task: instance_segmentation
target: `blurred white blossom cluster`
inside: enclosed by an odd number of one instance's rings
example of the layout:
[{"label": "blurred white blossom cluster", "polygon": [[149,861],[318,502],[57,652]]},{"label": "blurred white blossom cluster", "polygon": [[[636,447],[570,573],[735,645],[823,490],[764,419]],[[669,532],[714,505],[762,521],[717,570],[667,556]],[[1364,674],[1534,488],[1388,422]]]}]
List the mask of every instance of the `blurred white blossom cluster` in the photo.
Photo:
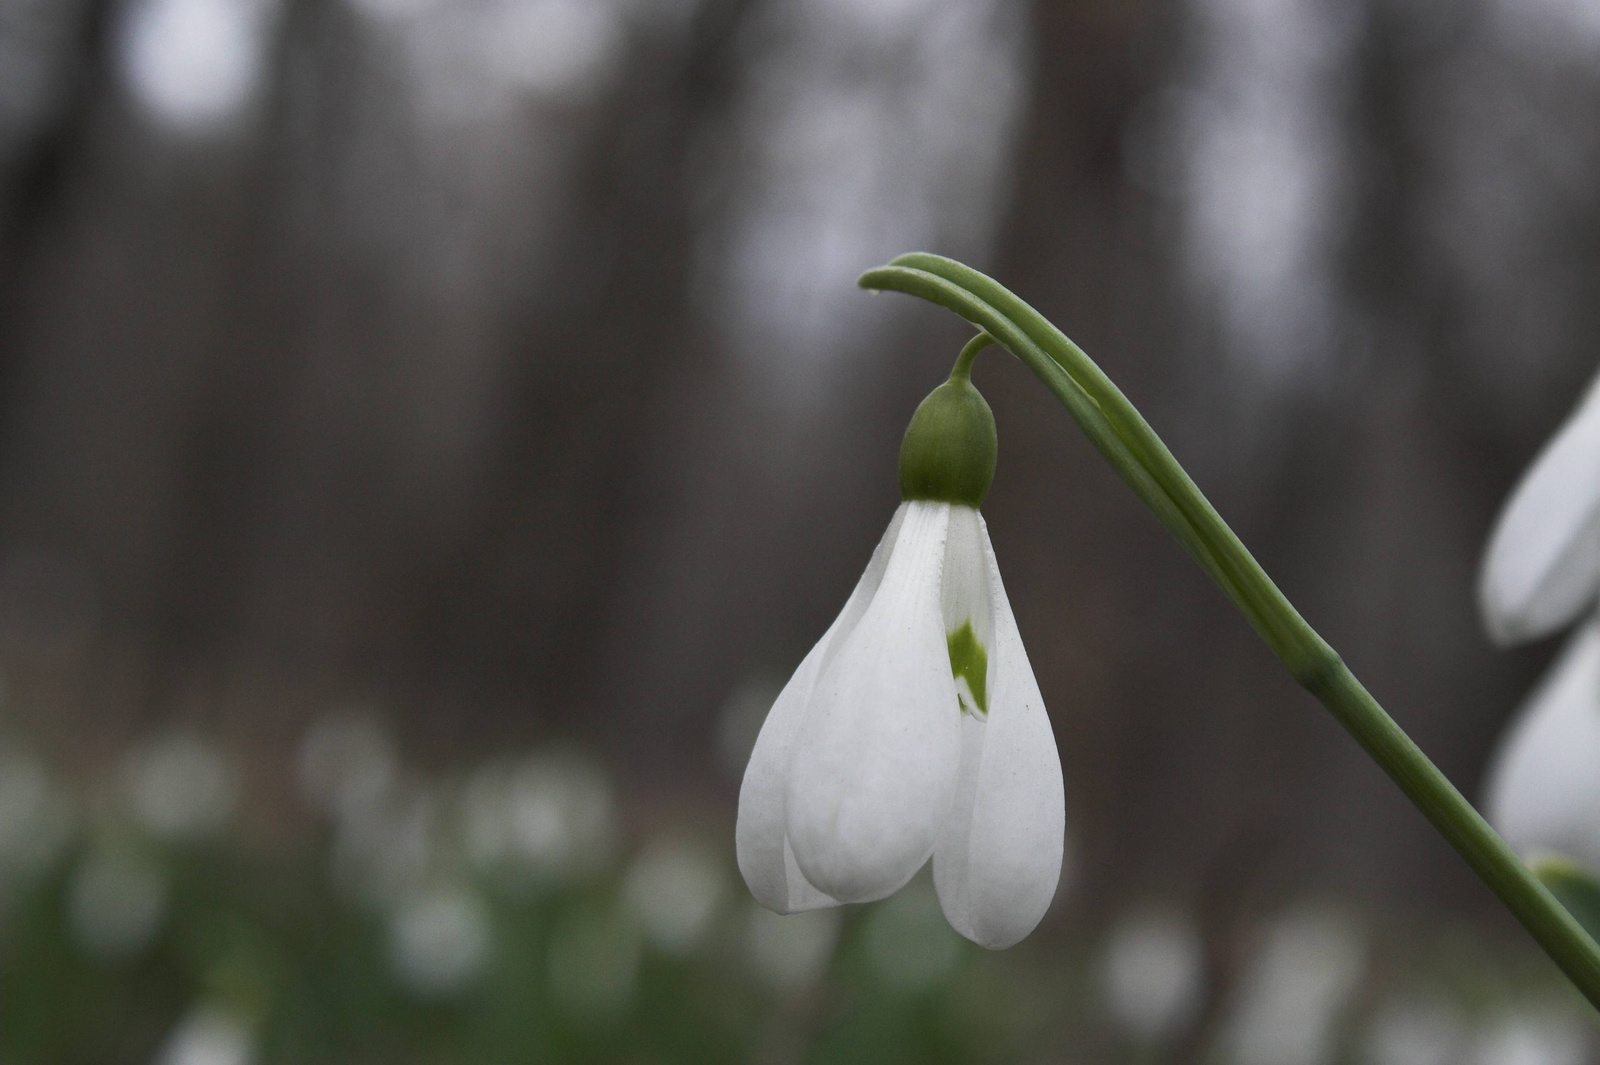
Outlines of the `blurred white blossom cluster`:
[{"label": "blurred white blossom cluster", "polygon": [[[729,969],[750,994],[790,999],[809,995],[832,966],[843,923],[835,913],[779,919],[736,891],[731,859],[694,827],[675,824],[644,839],[631,840],[610,775],[598,760],[575,748],[559,748],[492,760],[463,772],[429,776],[404,759],[400,744],[376,712],[344,709],[314,722],[296,752],[294,779],[307,811],[325,825],[326,849],[289,862],[296,892],[325,898],[323,916],[310,915],[309,937],[354,935],[347,945],[369,954],[375,967],[360,979],[391,987],[398,998],[466,1011],[507,978],[533,983],[571,1024],[611,1026],[639,1009],[651,965]],[[216,914],[246,907],[252,888],[285,856],[259,856],[238,814],[248,801],[239,763],[197,731],[175,730],[134,746],[102,788],[73,788],[19,741],[0,741],[0,987],[5,986],[17,922],[39,898],[52,898],[46,935],[83,971],[133,975],[162,968],[215,935]],[[185,991],[186,1001],[153,1057],[157,1065],[241,1065],[262,1059],[276,1016],[281,946],[263,946],[264,926],[216,947]],[[888,969],[904,968],[902,935],[922,940],[921,928],[890,929],[882,950]],[[953,973],[955,943],[945,942],[933,978]],[[268,868],[241,873],[263,859]]]},{"label": "blurred white blossom cluster", "polygon": [[[1205,1060],[1251,1065],[1559,1065],[1584,1065],[1600,1047],[1576,993],[1562,985],[1521,984],[1512,980],[1485,996],[1485,984],[1505,979],[1506,972],[1490,964],[1493,975],[1442,970],[1427,964],[1388,969],[1374,940],[1373,924],[1348,906],[1323,898],[1293,900],[1253,925],[1240,940],[1222,946],[1226,959],[1211,958],[1197,917],[1169,901],[1136,903],[1112,928],[1100,953],[1100,981],[1105,1009],[1130,1042],[1145,1053],[1178,1051],[1200,1036]],[[1216,987],[1219,960],[1229,985]]]},{"label": "blurred white blossom cluster", "polygon": [[[1574,995],[1485,949],[1482,965],[1460,965],[1460,929],[1448,931],[1447,964],[1421,945],[1398,953],[1382,942],[1380,918],[1326,897],[1293,901],[1229,933],[1177,895],[1117,905],[1106,928],[1065,935],[1059,926],[1002,955],[976,950],[948,927],[926,874],[884,903],[781,917],[760,907],[741,889],[724,837],[684,812],[638,817],[602,762],[577,747],[553,747],[432,774],[410,760],[377,711],[343,708],[313,723],[291,767],[300,805],[317,827],[286,846],[252,837],[254,766],[194,729],[170,729],[136,745],[91,787],[71,784],[17,737],[0,731],[0,992],[6,1003],[0,1059],[43,1062],[104,1059],[94,1032],[147,1032],[143,1053],[153,1065],[258,1065],[281,1060],[340,1062],[380,1053],[389,1061],[426,1060],[429,1045],[462,1060],[768,1061],[807,1045],[828,1061],[861,1062],[897,1058],[974,1061],[1029,1061],[1027,1047],[1084,1046],[1112,1065],[1193,1052],[1243,1065],[1584,1065],[1598,1048]],[[748,694],[732,701],[722,746],[743,745],[733,722]]]},{"label": "blurred white blossom cluster", "polygon": [[[605,905],[585,907],[560,921],[550,933],[548,967],[551,983],[579,1011],[606,1014],[624,1008],[646,945],[672,956],[693,956],[725,925],[741,921],[725,857],[691,835],[664,835],[627,854],[612,782],[600,762],[576,750],[556,750],[490,761],[450,781],[428,780],[403,765],[395,738],[370,714],[346,712],[327,717],[312,726],[300,751],[299,777],[306,800],[327,817],[332,830],[332,874],[337,891],[386,915],[390,959],[398,976],[413,992],[431,997],[467,990],[495,960],[495,898],[523,899],[617,883]],[[808,921],[799,941],[774,949],[753,926],[748,936],[751,965],[782,986],[813,983],[829,959],[838,924]]]}]

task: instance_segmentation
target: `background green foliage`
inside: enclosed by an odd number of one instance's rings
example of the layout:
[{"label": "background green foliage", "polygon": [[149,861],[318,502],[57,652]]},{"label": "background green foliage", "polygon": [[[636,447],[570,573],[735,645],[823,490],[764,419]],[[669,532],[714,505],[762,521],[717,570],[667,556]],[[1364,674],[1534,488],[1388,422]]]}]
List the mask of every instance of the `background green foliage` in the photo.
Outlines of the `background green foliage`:
[{"label": "background green foliage", "polygon": [[[247,830],[250,797],[220,752],[189,735],[168,735],[130,753],[109,792],[76,793],[15,742],[0,760],[0,1003],[0,1061],[19,1065],[536,1062],[867,1063],[1238,1060],[1307,1053],[1306,1061],[1411,1065],[1430,1053],[1473,1052],[1490,1065],[1508,1023],[1547,1032],[1544,1062],[1591,1046],[1582,1005],[1525,941],[1490,942],[1468,929],[1424,921],[1407,928],[1330,897],[1279,900],[1256,911],[1225,940],[1204,942],[1184,899],[1131,899],[1111,927],[1080,926],[1055,917],[1018,949],[986,953],[949,930],[925,873],[885,903],[789,917],[766,914],[747,897],[731,861],[731,826],[690,810],[634,809],[597,761],[570,747],[425,778],[400,764],[391,738],[371,720],[330,720],[314,730],[289,773],[301,782],[303,817],[273,840]],[[1383,1060],[1397,1022],[1419,1056]]]}]

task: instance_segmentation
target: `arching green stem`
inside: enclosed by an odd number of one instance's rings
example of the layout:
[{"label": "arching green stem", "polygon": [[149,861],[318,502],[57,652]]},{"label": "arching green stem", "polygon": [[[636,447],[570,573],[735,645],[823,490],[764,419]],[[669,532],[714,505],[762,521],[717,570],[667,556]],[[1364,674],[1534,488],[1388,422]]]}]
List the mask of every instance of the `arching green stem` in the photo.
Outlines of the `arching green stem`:
[{"label": "arching green stem", "polygon": [[990,339],[1011,351],[1056,395],[1102,455],[1231,600],[1298,681],[1324,704],[1520,921],[1587,998],[1600,1009],[1600,947],[1375,700],[1280,591],[1128,399],[1078,346],[1035,310],[991,278],[956,261],[925,253],[912,253],[861,276],[863,288],[908,293],[947,307],[984,331],[963,349],[956,368],[965,368]]},{"label": "arching green stem", "polygon": [[965,344],[958,355],[950,375],[951,380],[970,380],[971,369],[977,355],[982,351],[996,342],[987,333],[980,333]]}]

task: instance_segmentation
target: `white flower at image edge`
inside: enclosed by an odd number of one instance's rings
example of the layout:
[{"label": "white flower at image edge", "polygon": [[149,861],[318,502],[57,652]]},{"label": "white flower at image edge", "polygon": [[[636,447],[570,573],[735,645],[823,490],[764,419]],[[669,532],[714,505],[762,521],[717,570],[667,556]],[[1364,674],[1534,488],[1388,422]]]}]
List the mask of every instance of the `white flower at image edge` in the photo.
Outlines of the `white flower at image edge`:
[{"label": "white flower at image edge", "polygon": [[1034,929],[1055,895],[1065,842],[1063,780],[1051,726],[1002,585],[985,522],[971,505],[915,500],[902,503],[842,613],[800,665],[769,711],[744,776],[738,809],[737,847],[740,870],[756,900],[779,914],[884,898],[901,888],[932,856],[935,886],[946,918],[959,933],[988,948],[1010,947]]},{"label": "white flower at image edge", "polygon": [[1600,588],[1600,380],[1596,378],[1572,414],[1524,474],[1497,519],[1486,553],[1479,588],[1480,605],[1488,633],[1504,647],[1545,636],[1568,624],[1593,607]]},{"label": "white flower at image edge", "polygon": [[1600,621],[1590,620],[1571,638],[1552,668],[1523,705],[1499,745],[1488,769],[1485,814],[1517,852],[1528,858],[1550,850],[1577,861],[1592,873],[1600,872]]},{"label": "white flower at image edge", "polygon": [[[1503,646],[1540,638],[1593,613],[1600,586],[1600,382],[1598,378],[1518,483],[1497,520],[1486,551],[1479,589],[1480,606],[1488,634]],[[1519,711],[1491,760],[1486,791],[1486,815],[1512,846],[1525,856],[1552,849],[1600,872],[1600,622],[1591,617],[1570,638],[1551,669]]]}]

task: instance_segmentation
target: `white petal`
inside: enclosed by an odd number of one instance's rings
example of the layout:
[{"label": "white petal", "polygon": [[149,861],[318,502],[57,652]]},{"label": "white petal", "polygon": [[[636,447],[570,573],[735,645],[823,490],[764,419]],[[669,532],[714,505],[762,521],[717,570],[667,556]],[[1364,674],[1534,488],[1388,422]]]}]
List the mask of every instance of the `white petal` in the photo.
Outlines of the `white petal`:
[{"label": "white petal", "polygon": [[736,849],[739,868],[753,896],[765,907],[779,913],[790,913],[837,904],[835,900],[804,881],[787,843],[785,827],[785,795],[797,728],[824,664],[831,660],[842,639],[855,629],[882,580],[892,548],[898,536],[906,507],[899,507],[841,613],[801,663],[768,712],[751,755],[741,786],[736,826]]},{"label": "white petal", "polygon": [[1521,479],[1498,518],[1487,549],[1479,589],[1480,605],[1490,636],[1503,645],[1538,637],[1568,623],[1593,602],[1600,587],[1600,381],[1598,377],[1575,410]]},{"label": "white petal", "polygon": [[[941,614],[946,634],[952,638],[965,626],[970,626],[972,638],[990,655],[995,647],[994,605],[989,590],[988,564],[984,555],[987,535],[978,511],[968,506],[953,506],[951,512],[941,587]],[[980,691],[974,691],[969,678],[958,674],[955,681],[962,704],[968,712],[984,712],[987,697],[988,677],[992,676],[992,662],[983,682],[977,685]],[[947,641],[951,669],[955,669],[955,646]]]},{"label": "white petal", "polygon": [[934,880],[946,917],[958,932],[981,945],[995,950],[1013,945],[1032,931],[1047,910],[1060,880],[1065,828],[1063,779],[1054,734],[1002,583],[985,525],[976,511],[970,511],[978,535],[987,592],[994,619],[994,643],[990,652],[988,715],[963,715],[961,768],[951,816],[934,855]]},{"label": "white petal", "polygon": [[802,722],[791,766],[787,798],[787,825],[793,853],[807,880],[842,902],[856,902],[885,897],[903,885],[928,858],[950,807],[959,760],[959,710],[940,613],[939,588],[950,505],[913,501],[904,505],[905,517],[880,587],[854,631],[842,640],[836,657],[824,667]]},{"label": "white petal", "polygon": [[1600,873],[1600,622],[1590,621],[1571,638],[1550,671],[1523,706],[1500,745],[1490,769],[1485,807],[1489,819],[1521,855],[1553,849]]}]

